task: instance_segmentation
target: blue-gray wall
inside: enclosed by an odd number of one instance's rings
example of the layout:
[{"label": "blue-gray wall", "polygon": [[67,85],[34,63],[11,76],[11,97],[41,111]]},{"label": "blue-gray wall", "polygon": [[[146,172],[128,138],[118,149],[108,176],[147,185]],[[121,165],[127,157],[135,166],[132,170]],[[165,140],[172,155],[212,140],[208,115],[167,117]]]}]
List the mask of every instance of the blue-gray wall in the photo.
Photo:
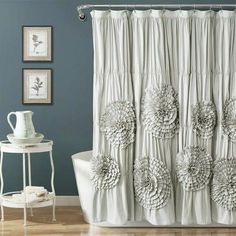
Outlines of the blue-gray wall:
[{"label": "blue-gray wall", "polygon": [[[93,55],[91,25],[91,19],[89,15],[86,22],[80,22],[77,17],[76,6],[82,3],[92,3],[109,4],[116,3],[125,4],[131,3],[135,4],[142,3],[207,3],[207,1],[181,1],[175,0],[169,1],[161,0],[163,1],[151,0],[147,1],[131,0],[101,1],[51,0],[0,0],[0,139],[6,139],[6,135],[12,131],[11,130],[5,118],[9,112],[19,110],[31,110],[35,113],[33,119],[36,131],[44,134],[47,138],[54,140],[55,183],[56,193],[59,195],[73,195],[77,194],[77,190],[71,160],[71,155],[77,152],[91,149],[92,145],[92,81]],[[54,51],[54,58],[53,63],[22,63],[22,34],[21,29],[22,25],[52,25],[54,33],[53,47]],[[22,105],[22,81],[21,74],[22,68],[45,68],[53,68],[53,76],[54,104],[49,106],[38,105],[30,106]],[[4,191],[20,190],[22,187],[22,160],[20,156],[7,154],[4,160],[3,171],[4,169],[5,184]],[[37,154],[32,160],[33,184],[49,186],[50,172],[49,161],[47,157]],[[229,1],[208,1],[208,3],[235,3],[235,0]]]}]

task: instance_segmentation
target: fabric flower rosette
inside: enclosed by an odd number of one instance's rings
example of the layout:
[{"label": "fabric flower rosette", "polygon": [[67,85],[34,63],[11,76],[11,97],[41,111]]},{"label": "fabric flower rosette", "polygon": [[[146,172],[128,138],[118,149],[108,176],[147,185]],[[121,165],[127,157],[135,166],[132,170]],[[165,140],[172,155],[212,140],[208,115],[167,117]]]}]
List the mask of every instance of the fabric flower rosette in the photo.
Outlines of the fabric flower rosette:
[{"label": "fabric flower rosette", "polygon": [[105,108],[105,110],[100,119],[100,128],[101,132],[105,135],[106,139],[110,142],[112,146],[118,148],[119,146],[122,150],[123,149],[130,145],[134,141],[135,135],[135,114],[134,109],[132,105],[129,101],[115,101],[108,104]]},{"label": "fabric flower rosette", "polygon": [[236,98],[231,98],[233,99],[227,99],[224,105],[223,110],[223,116],[222,123],[223,133],[233,142],[235,142],[236,140]]},{"label": "fabric flower rosette", "polygon": [[203,189],[209,183],[211,178],[212,164],[212,157],[209,155],[204,147],[196,146],[189,146],[191,147],[187,147],[177,154],[176,163],[176,171],[178,180],[182,185],[184,190],[189,191],[197,191]]},{"label": "fabric flower rosette", "polygon": [[212,199],[216,204],[229,211],[236,210],[236,160],[233,156],[229,158],[223,158],[216,161],[215,160],[213,171],[213,178],[211,190],[211,195]]},{"label": "fabric flower rosette", "polygon": [[202,102],[198,102],[194,107],[193,105],[192,114],[192,119],[193,131],[196,132],[197,135],[204,139],[207,139],[212,137],[213,135],[214,128],[216,124],[216,109],[214,104],[210,101],[200,101]]},{"label": "fabric flower rosette", "polygon": [[93,184],[96,189],[101,189],[105,190],[114,188],[117,184],[120,178],[120,169],[118,163],[113,159],[110,156],[106,155],[98,154],[97,156],[93,156],[91,160],[90,159],[91,169],[91,179]]},{"label": "fabric flower rosette", "polygon": [[136,159],[134,167],[134,179],[135,197],[137,202],[143,207],[147,209],[153,210],[157,210],[163,207],[167,204],[169,199],[171,195],[171,187],[172,189],[171,177],[169,171],[162,161],[156,158],[152,157],[144,157]]},{"label": "fabric flower rosette", "polygon": [[175,135],[178,128],[179,121],[178,118],[179,109],[178,98],[177,94],[171,85],[161,84],[157,87],[147,88],[144,96],[142,100],[142,117],[144,126],[146,131],[150,133],[155,137],[161,139],[166,139],[171,138]]}]

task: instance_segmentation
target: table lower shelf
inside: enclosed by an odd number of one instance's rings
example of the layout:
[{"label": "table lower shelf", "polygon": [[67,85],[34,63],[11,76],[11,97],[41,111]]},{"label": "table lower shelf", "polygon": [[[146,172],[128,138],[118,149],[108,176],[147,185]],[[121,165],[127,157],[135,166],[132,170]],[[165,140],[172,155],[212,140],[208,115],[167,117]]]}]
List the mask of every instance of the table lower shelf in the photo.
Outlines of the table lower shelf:
[{"label": "table lower shelf", "polygon": [[[19,194],[21,193],[19,190],[18,192],[14,192],[6,193],[1,196],[1,205],[5,207],[14,208],[23,208],[25,207],[25,203],[23,202],[17,202],[15,198],[14,200],[12,196],[14,194]],[[55,194],[52,193],[48,193],[47,197],[48,198],[42,201],[32,202],[26,203],[26,208],[39,208],[43,207],[52,206],[55,198]]]}]

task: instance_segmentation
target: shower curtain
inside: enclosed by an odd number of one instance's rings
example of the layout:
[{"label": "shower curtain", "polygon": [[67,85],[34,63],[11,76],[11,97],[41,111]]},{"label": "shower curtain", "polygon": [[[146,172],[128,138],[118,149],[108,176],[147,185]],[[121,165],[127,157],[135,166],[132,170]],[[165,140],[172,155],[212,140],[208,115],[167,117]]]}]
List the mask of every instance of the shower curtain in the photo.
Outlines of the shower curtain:
[{"label": "shower curtain", "polygon": [[232,224],[236,223],[236,95],[236,12],[223,10],[217,12],[211,11],[183,10],[171,11],[165,10],[103,11],[93,10],[91,14],[92,18],[94,54],[94,102],[93,157],[91,161],[91,178],[93,185],[93,213],[91,217],[94,222],[108,222],[116,226],[135,221],[147,221],[154,225],[193,224],[209,224],[213,223]]}]

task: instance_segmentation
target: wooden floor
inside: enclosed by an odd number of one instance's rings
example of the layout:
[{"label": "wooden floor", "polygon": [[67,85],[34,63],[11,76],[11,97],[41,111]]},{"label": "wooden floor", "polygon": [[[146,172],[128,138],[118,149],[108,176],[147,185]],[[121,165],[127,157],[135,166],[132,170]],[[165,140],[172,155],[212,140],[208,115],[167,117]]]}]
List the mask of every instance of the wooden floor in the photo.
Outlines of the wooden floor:
[{"label": "wooden floor", "polygon": [[78,207],[57,207],[56,212],[57,222],[53,223],[51,221],[51,208],[34,209],[34,217],[28,216],[28,226],[24,228],[22,219],[23,215],[23,211],[18,209],[13,209],[5,208],[5,221],[1,224],[1,231],[0,235],[9,235],[13,236],[22,235],[39,235],[62,236],[64,235],[89,236],[153,236],[157,235],[162,236],[192,236],[190,235],[199,236],[231,236],[236,235],[236,228],[192,228],[102,228],[91,226],[85,223],[83,219],[81,209]]}]

